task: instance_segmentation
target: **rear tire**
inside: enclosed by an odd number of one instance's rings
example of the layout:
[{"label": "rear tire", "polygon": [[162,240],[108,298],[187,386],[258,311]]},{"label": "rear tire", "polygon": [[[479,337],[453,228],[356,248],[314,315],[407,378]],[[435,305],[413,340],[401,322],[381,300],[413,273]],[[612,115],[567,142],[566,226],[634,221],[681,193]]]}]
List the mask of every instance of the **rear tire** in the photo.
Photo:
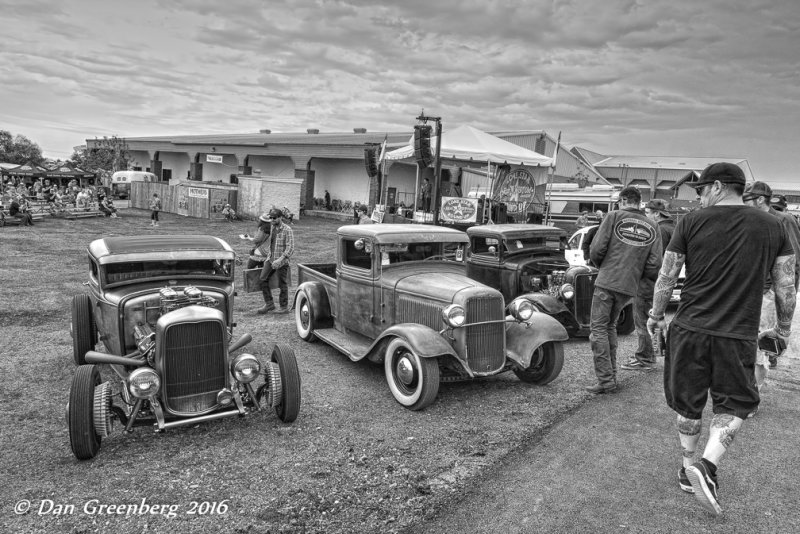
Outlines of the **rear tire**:
[{"label": "rear tire", "polygon": [[92,309],[91,301],[88,295],[82,294],[73,296],[71,308],[72,314],[73,359],[76,365],[82,365],[86,364],[85,358],[86,352],[95,348],[97,337],[97,331]]},{"label": "rear tire", "polygon": [[530,364],[527,369],[523,370],[517,369],[513,370],[517,377],[523,382],[541,385],[547,384],[557,378],[563,368],[564,356],[562,343],[550,341],[543,344],[537,348],[532,356]]},{"label": "rear tire", "polygon": [[617,335],[629,335],[635,330],[634,317],[634,312],[633,305],[631,304],[623,308],[617,321]]},{"label": "rear tire", "polygon": [[101,447],[101,437],[97,434],[94,423],[94,395],[95,387],[100,384],[100,375],[96,365],[81,365],[77,369],[72,381],[68,411],[68,421],[71,449],[76,458],[80,460],[86,460],[95,457]]},{"label": "rear tire", "polygon": [[276,344],[272,352],[271,361],[276,362],[280,370],[282,387],[280,403],[274,408],[279,419],[285,423],[292,423],[298,416],[301,403],[301,383],[300,376],[294,352],[290,347],[282,344]]},{"label": "rear tire", "polygon": [[308,294],[304,289],[297,293],[295,300],[295,317],[296,327],[299,337],[309,343],[315,339],[314,331],[317,327],[313,314]]}]

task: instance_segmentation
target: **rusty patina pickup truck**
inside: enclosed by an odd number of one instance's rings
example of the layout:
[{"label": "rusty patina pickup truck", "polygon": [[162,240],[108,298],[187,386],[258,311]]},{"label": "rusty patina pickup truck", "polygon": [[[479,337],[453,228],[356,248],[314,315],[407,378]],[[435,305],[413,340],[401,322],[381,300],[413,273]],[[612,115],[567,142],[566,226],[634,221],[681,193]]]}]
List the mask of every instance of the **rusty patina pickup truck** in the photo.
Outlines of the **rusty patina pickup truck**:
[{"label": "rusty patina pickup truck", "polygon": [[386,380],[395,399],[407,409],[420,410],[435,401],[441,379],[469,379],[513,371],[524,383],[547,384],[559,375],[563,364],[563,341],[568,339],[567,330],[552,317],[536,311],[529,300],[521,298],[506,302],[501,292],[466,276],[465,261],[468,238],[462,231],[441,227],[403,224],[342,226],[337,232],[336,263],[298,265],[298,287],[295,298],[295,316],[297,332],[306,342],[318,338],[356,361],[366,359],[384,365]]}]

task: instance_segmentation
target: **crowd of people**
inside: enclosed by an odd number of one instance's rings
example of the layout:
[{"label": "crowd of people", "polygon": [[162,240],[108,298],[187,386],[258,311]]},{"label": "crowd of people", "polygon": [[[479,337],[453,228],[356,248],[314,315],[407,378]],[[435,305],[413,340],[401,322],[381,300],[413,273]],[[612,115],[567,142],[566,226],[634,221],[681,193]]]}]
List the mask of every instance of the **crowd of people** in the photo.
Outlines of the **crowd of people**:
[{"label": "crowd of people", "polygon": [[[586,388],[595,395],[617,392],[616,323],[623,307],[634,301],[638,349],[621,369],[650,371],[662,346],[664,351],[664,393],[667,405],[676,413],[676,425],[683,459],[677,475],[680,489],[694,494],[701,506],[715,516],[723,512],[718,498],[718,466],[745,420],[757,414],[768,367],[777,365],[777,357],[786,347],[794,314],[800,267],[800,227],[794,217],[785,212],[785,198],[774,196],[768,185],[760,181],[747,185],[743,170],[734,164],[716,163],[706,168],[694,184],[701,207],[674,223],[665,201],[651,200],[642,212],[640,191],[630,186],[620,192],[620,209],[605,216],[588,250],[591,261],[599,269],[592,303],[590,340],[597,382]],[[679,306],[669,325],[666,321],[666,309],[682,268],[686,268]],[[713,405],[708,441],[698,459],[697,450],[702,427],[702,416],[709,394]]]}]

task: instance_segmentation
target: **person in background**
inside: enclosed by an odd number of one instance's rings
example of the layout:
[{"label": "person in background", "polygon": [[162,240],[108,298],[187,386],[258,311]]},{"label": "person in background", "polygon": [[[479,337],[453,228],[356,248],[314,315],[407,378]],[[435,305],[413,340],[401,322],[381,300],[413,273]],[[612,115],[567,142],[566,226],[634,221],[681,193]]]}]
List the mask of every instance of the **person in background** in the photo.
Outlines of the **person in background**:
[{"label": "person in background", "polygon": [[358,224],[374,224],[374,222],[368,214],[368,210],[366,205],[360,205],[358,208],[359,215],[359,219]]},{"label": "person in background", "polygon": [[18,195],[12,199],[9,208],[9,215],[16,218],[20,219],[20,224],[23,226],[32,226],[34,225],[32,216],[28,210],[28,204],[26,199]]},{"label": "person in background", "polygon": [[[294,240],[292,228],[283,222],[281,209],[273,208],[266,214],[261,216],[260,220],[268,220],[270,226],[269,237],[255,248],[254,255],[263,259],[263,265],[260,277],[265,305],[256,312],[263,315],[273,310],[277,313],[286,313],[288,309],[288,294],[289,262],[294,252]],[[279,294],[279,309],[275,307],[271,290],[269,286],[269,278],[277,273],[278,278]]]},{"label": "person in background", "polygon": [[[754,375],[758,338],[765,337],[787,340],[790,334],[796,299],[794,283],[794,252],[779,220],[768,213],[745,206],[742,200],[746,179],[743,170],[735,164],[723,162],[708,165],[694,185],[702,208],[685,215],[678,223],[667,250],[655,288],[648,326],[651,336],[656,327],[667,332],[664,377],[664,391],[667,405],[677,413],[677,427],[683,458],[678,477],[680,489],[693,494],[704,509],[716,516],[722,512],[718,497],[717,469],[748,415],[757,409],[760,399]],[[759,318],[764,282],[768,275],[772,277],[778,321],[774,328],[759,333]],[[667,330],[665,311],[681,270],[685,263],[685,278],[678,309]],[[702,458],[694,460],[702,428],[702,416],[710,392],[713,416]],[[757,453],[745,457],[750,460],[758,458]]]},{"label": "person in background", "polygon": [[662,250],[660,234],[655,223],[640,210],[641,194],[637,188],[629,186],[620,191],[620,209],[605,217],[592,242],[590,252],[591,261],[599,268],[592,300],[589,337],[597,380],[596,384],[586,387],[587,391],[597,394],[615,392],[618,387],[616,378],[617,322],[622,310],[635,298],[640,281],[644,277],[655,279],[661,264]]},{"label": "person in background", "polygon": [[[752,206],[760,210],[771,214],[779,219],[790,242],[795,255],[795,288],[798,288],[798,275],[800,275],[800,229],[792,215],[775,209],[771,205],[772,192],[769,185],[760,181],[747,184],[742,199],[745,205]],[[775,295],[772,285],[772,279],[768,277],[764,285],[764,289],[761,312],[760,329],[764,330],[775,326],[776,319],[775,314]],[[757,355],[755,370],[756,385],[760,393],[768,373],[768,368],[777,368],[777,355],[759,350]]]},{"label": "person in background", "polygon": [[162,208],[161,200],[157,193],[153,193],[153,196],[149,203],[149,207],[151,210],[151,224],[154,228],[159,226],[159,213]]},{"label": "person in background", "polygon": [[429,179],[425,178],[420,188],[420,194],[422,202],[423,209],[426,213],[430,211],[431,203],[431,184]]},{"label": "person in background", "polygon": [[[635,328],[638,339],[638,346],[634,356],[620,367],[626,370],[651,370],[655,368],[656,358],[654,352],[652,339],[647,330],[648,311],[652,308],[654,285],[654,280],[644,276],[640,282],[634,304],[634,320]],[[645,215],[656,223],[661,237],[662,249],[662,256],[674,232],[675,224],[669,212],[669,204],[661,199],[651,199],[645,207]]]},{"label": "person in background", "polygon": [[329,191],[325,190],[324,194],[324,198],[325,208],[328,211],[332,211],[331,198]]},{"label": "person in background", "polygon": [[231,207],[229,203],[226,203],[222,209],[222,213],[225,218],[228,222],[232,222],[236,220],[237,216],[235,210]]},{"label": "person in background", "polygon": [[582,211],[580,216],[578,217],[576,221],[576,225],[577,229],[580,229],[585,227],[589,225],[588,212],[589,211],[586,210]]}]

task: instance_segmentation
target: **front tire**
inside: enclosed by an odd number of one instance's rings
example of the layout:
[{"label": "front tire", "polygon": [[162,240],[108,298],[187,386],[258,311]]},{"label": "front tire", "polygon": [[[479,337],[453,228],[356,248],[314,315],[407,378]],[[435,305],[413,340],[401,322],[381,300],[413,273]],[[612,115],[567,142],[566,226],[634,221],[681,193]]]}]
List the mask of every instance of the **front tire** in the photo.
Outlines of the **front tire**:
[{"label": "front tire", "polygon": [[431,404],[435,399],[438,393],[440,378],[440,372],[437,360],[433,358],[422,358],[417,355],[404,339],[395,338],[389,344],[386,350],[384,361],[386,380],[395,399],[403,406],[414,411],[423,409]]},{"label": "front tire", "polygon": [[308,294],[305,290],[298,292],[295,302],[295,319],[297,331],[300,338],[307,342],[312,342],[315,338],[314,331],[317,327],[313,314]]},{"label": "front tire", "polygon": [[629,335],[635,330],[634,317],[634,311],[632,304],[623,308],[617,321],[617,335]]},{"label": "front tire", "polygon": [[282,387],[280,403],[274,408],[279,419],[285,423],[291,423],[298,417],[301,401],[301,385],[300,376],[294,352],[290,347],[282,344],[276,344],[272,352],[271,361],[276,362],[280,370]]},{"label": "front tire", "polygon": [[95,387],[100,384],[100,375],[96,365],[81,365],[77,369],[72,381],[68,411],[68,421],[71,449],[76,458],[80,460],[86,460],[95,457],[101,447],[101,438],[96,431],[94,420],[94,409]]},{"label": "front tire", "polygon": [[547,384],[557,378],[563,368],[564,356],[562,343],[550,341],[543,344],[537,348],[532,356],[530,364],[526,370],[516,369],[513,370],[517,377],[523,382],[541,385]]},{"label": "front tire", "polygon": [[86,365],[85,356],[88,351],[95,348],[97,337],[97,331],[92,309],[91,302],[87,294],[73,296],[71,308],[72,314],[73,359],[76,365]]}]

